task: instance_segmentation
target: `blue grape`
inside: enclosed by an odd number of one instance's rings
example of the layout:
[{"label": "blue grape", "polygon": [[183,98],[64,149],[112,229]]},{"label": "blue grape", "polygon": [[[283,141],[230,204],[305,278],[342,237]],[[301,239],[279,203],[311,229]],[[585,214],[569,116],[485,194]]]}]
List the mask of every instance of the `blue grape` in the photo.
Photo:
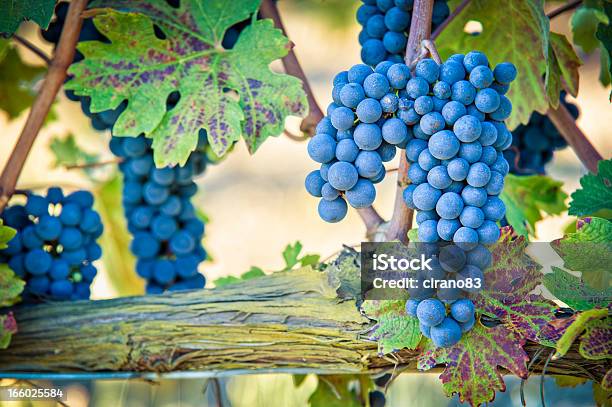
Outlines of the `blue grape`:
[{"label": "blue grape", "polygon": [[452,131],[446,130],[442,130],[432,135],[428,143],[428,148],[433,156],[441,160],[453,158],[459,151],[460,145],[459,141]]},{"label": "blue grape", "polygon": [[464,187],[461,193],[462,198],[467,206],[468,205],[479,207],[482,207],[487,201],[487,191],[483,188],[478,188],[468,185]]},{"label": "blue grape", "polygon": [[366,98],[359,103],[356,109],[356,114],[359,120],[363,123],[374,123],[379,120],[382,115],[382,108],[379,101],[375,99],[371,98]]},{"label": "blue grape", "polygon": [[407,314],[413,317],[417,317],[417,308],[420,301],[412,299],[408,299],[405,306],[406,312]]},{"label": "blue grape", "polygon": [[435,208],[438,201],[442,195],[442,192],[439,190],[426,183],[418,184],[413,193],[413,200],[416,207],[420,210],[431,210]]},{"label": "blue grape", "polygon": [[482,89],[487,88],[493,83],[493,73],[489,67],[484,65],[479,65],[472,69],[469,75],[469,80],[472,85],[478,89]]},{"label": "blue grape", "polygon": [[362,150],[369,150],[367,151],[376,150],[381,144],[383,139],[381,130],[379,126],[375,124],[367,123],[359,123],[355,129],[354,134],[354,140],[358,147]]},{"label": "blue grape", "polygon": [[352,188],[346,191],[346,198],[351,206],[355,208],[364,208],[372,205],[375,199],[376,195],[376,191],[372,182],[369,180],[361,178],[357,182]]},{"label": "blue grape", "polygon": [[[361,59],[369,65],[375,65],[384,60],[387,54],[385,44],[378,37],[368,39],[363,43],[361,53]],[[368,33],[369,36],[369,30]]]},{"label": "blue grape", "polygon": [[[389,31],[384,34],[383,39],[383,45],[386,50],[390,53],[399,53],[404,51],[406,47],[407,40],[406,36],[402,33],[391,31]],[[386,72],[382,73],[386,75]]]},{"label": "blue grape", "polygon": [[40,217],[38,222],[35,227],[35,230],[38,236],[43,240],[47,241],[51,241],[57,239],[60,235],[62,231],[62,224],[58,218],[54,216],[48,215],[44,215]]},{"label": "blue grape", "polygon": [[82,245],[83,241],[83,236],[79,229],[71,227],[63,229],[59,237],[59,242],[63,247],[64,249],[68,250],[72,250],[76,249]]},{"label": "blue grape", "polygon": [[451,97],[451,87],[449,83],[442,81],[440,81],[435,84],[433,88],[433,92],[436,97],[440,99],[447,99]]},{"label": "blue grape", "polygon": [[500,194],[503,189],[504,185],[504,176],[500,173],[496,171],[491,171],[490,181],[486,184],[485,189],[489,195],[496,195]]},{"label": "blue grape", "polygon": [[465,80],[461,80],[453,83],[451,93],[451,99],[459,102],[465,105],[469,105],[474,102],[476,94],[476,90],[473,85],[469,82]]},{"label": "blue grape", "polygon": [[433,59],[427,58],[418,62],[415,68],[415,73],[417,77],[423,78],[430,83],[434,83],[438,79],[440,72],[440,68],[436,62]]},{"label": "blue grape", "polygon": [[341,196],[333,200],[320,200],[318,207],[318,211],[319,215],[323,220],[327,222],[334,223],[338,222],[343,219],[346,215],[348,208],[346,202]]},{"label": "blue grape", "polygon": [[491,178],[491,171],[489,167],[485,163],[477,162],[471,165],[466,179],[468,184],[474,187],[485,187]]},{"label": "blue grape", "polygon": [[505,96],[501,94],[500,99],[499,107],[494,111],[489,114],[490,118],[497,121],[502,121],[507,119],[510,115],[512,108],[512,104],[509,99]]},{"label": "blue grape", "polygon": [[448,164],[447,169],[449,177],[454,181],[461,181],[465,180],[468,174],[470,166],[468,162],[465,159],[457,157],[452,159]]},{"label": "blue grape", "polygon": [[512,63],[504,62],[499,64],[495,67],[493,72],[494,74],[495,80],[501,84],[508,84],[514,80],[517,76],[517,72],[516,68]]},{"label": "blue grape", "polygon": [[432,211],[418,211],[416,218],[416,221],[419,226],[422,222],[429,220],[434,220],[439,222],[439,217],[435,211],[431,210]]},{"label": "blue grape", "polygon": [[452,86],[453,84],[462,80],[465,76],[465,70],[462,64],[451,60],[447,60],[440,68],[440,72],[439,76],[440,80],[445,82]]},{"label": "blue grape", "polygon": [[347,130],[351,128],[355,119],[355,116],[352,110],[346,107],[340,107],[335,109],[331,117],[332,125],[338,130]]},{"label": "blue grape", "polygon": [[425,96],[429,91],[429,86],[428,82],[424,79],[419,77],[414,77],[408,81],[406,86],[406,90],[409,96],[414,99],[418,98],[420,96]]},{"label": "blue grape", "polygon": [[363,85],[365,78],[373,72],[372,68],[366,65],[362,64],[358,64],[351,67],[348,71],[347,75],[349,82],[356,83]]},{"label": "blue grape", "polygon": [[333,200],[340,196],[340,191],[332,187],[330,183],[325,183],[322,188],[321,191],[321,197],[326,200]]},{"label": "blue grape", "polygon": [[374,177],[380,173],[381,169],[384,169],[380,156],[374,151],[361,151],[358,155],[355,161],[355,166],[359,175],[365,178],[370,178]]},{"label": "blue grape", "polygon": [[479,141],[482,146],[491,146],[496,142],[498,133],[496,127],[491,123],[486,121],[481,123],[481,129],[482,129]]},{"label": "blue grape", "polygon": [[331,161],[335,156],[336,142],[333,137],[327,134],[318,134],[311,138],[308,144],[308,153],[311,158],[315,161],[321,163],[326,163]]},{"label": "blue grape", "polygon": [[426,149],[422,150],[418,158],[418,163],[421,168],[426,171],[429,171],[436,166],[440,165],[440,160],[434,157],[429,150],[430,149]]},{"label": "blue grape", "polygon": [[420,127],[423,132],[427,135],[432,135],[444,129],[445,125],[445,120],[441,113],[437,112],[431,112],[426,114],[421,118],[420,123]]},{"label": "blue grape", "polygon": [[462,225],[475,229],[479,228],[483,223],[485,219],[483,211],[479,208],[475,206],[465,206],[459,218]]},{"label": "blue grape", "polygon": [[382,137],[388,144],[398,145],[402,143],[411,136],[409,134],[408,127],[399,119],[395,118],[391,118],[386,120],[381,129]]},{"label": "blue grape", "polygon": [[487,245],[493,244],[499,239],[500,235],[500,231],[497,225],[493,221],[489,220],[485,220],[482,224],[477,230],[478,238],[480,243]]},{"label": "blue grape", "polygon": [[381,99],[389,90],[389,82],[385,75],[374,73],[365,78],[363,87],[365,94],[368,98]]},{"label": "blue grape", "polygon": [[445,317],[442,322],[435,326],[431,326],[430,333],[431,339],[436,347],[450,347],[459,342],[462,333],[461,328],[458,323],[451,318]]},{"label": "blue grape", "polygon": [[418,231],[417,229],[418,238],[420,242],[431,243],[438,241],[439,237],[437,233],[437,220],[427,220],[422,222],[419,226]]},{"label": "blue grape", "polygon": [[392,31],[399,32],[403,31],[410,26],[410,14],[404,11],[397,7],[391,7],[386,13],[384,19],[385,24],[388,29]]},{"label": "blue grape", "polygon": [[428,183],[435,188],[442,190],[450,186],[453,180],[449,176],[446,167],[442,165],[438,165],[430,170],[428,173],[427,178]]},{"label": "blue grape", "polygon": [[446,219],[454,219],[458,217],[461,213],[464,207],[464,203],[460,195],[454,192],[447,192],[443,194],[442,193],[435,206],[436,211],[441,218]]},{"label": "blue grape", "polygon": [[[355,161],[356,158],[359,152],[359,148],[353,139],[344,139],[337,143],[336,152],[336,158],[341,161],[351,162]],[[322,177],[320,181],[323,181]]]},{"label": "blue grape", "polygon": [[486,270],[492,263],[492,255],[490,251],[486,247],[480,244],[474,248],[466,253],[466,259],[467,263],[476,267],[482,270]]},{"label": "blue grape", "polygon": [[356,168],[353,164],[346,162],[341,161],[333,164],[330,168],[328,175],[328,179],[330,184],[336,189],[342,191],[346,191],[350,189],[357,183],[358,179],[358,172]]},{"label": "blue grape", "polygon": [[420,96],[415,100],[414,105],[414,110],[420,115],[424,115],[432,111],[434,106],[433,105],[433,99],[429,96]]},{"label": "blue grape", "polygon": [[459,150],[459,157],[465,159],[469,164],[477,163],[480,159],[482,155],[482,145],[477,141],[469,143],[462,143]]},{"label": "blue grape", "polygon": [[404,64],[399,63],[395,64],[388,68],[387,77],[391,86],[396,89],[400,89],[405,88],[410,78],[410,69]]},{"label": "blue grape", "polygon": [[491,113],[495,111],[500,107],[501,101],[499,94],[495,90],[488,88],[482,89],[477,92],[474,103],[478,110],[484,113]]},{"label": "blue grape", "polygon": [[375,151],[380,155],[382,162],[388,162],[392,160],[395,156],[397,151],[395,146],[386,142],[383,142],[380,147]]},{"label": "blue grape", "polygon": [[427,171],[421,168],[419,164],[417,163],[413,163],[409,168],[407,175],[413,184],[418,185],[423,183],[426,182],[427,178]]},{"label": "blue grape", "polygon": [[[404,189],[403,194],[403,199],[406,204],[409,208],[415,209],[416,207],[413,200],[413,195],[415,188],[416,190],[416,185],[412,184],[410,184]],[[418,212],[417,217],[418,215],[419,214],[424,212]]]},{"label": "blue grape", "polygon": [[356,83],[347,83],[340,91],[340,99],[343,105],[352,108],[356,108],[361,101],[365,99],[365,93],[363,88],[360,84]]},{"label": "blue grape", "polygon": [[453,131],[455,135],[461,142],[466,143],[472,142],[476,140],[480,137],[482,131],[482,127],[480,121],[473,116],[470,115],[466,115],[461,117],[454,123],[453,127]]},{"label": "blue grape", "polygon": [[[373,16],[367,21],[366,26],[366,31],[369,36],[373,38],[383,38],[384,34],[386,31],[385,20],[383,16],[379,14]],[[351,82],[355,82],[352,79]]]},{"label": "blue grape", "polygon": [[387,93],[380,101],[380,102],[383,112],[388,113],[393,113],[397,111],[399,103],[399,99],[396,95],[392,93]]},{"label": "blue grape", "polygon": [[483,53],[476,51],[471,51],[466,54],[463,60],[463,64],[467,72],[471,73],[473,69],[479,66],[488,66],[488,61],[487,57]]},{"label": "blue grape", "polygon": [[62,210],[59,216],[59,220],[66,226],[74,226],[79,224],[81,220],[82,215],[82,211],[80,206],[75,203],[68,203],[62,206]]},{"label": "blue grape", "polygon": [[25,205],[25,209],[28,214],[37,217],[49,214],[48,213],[48,208],[49,204],[47,200],[41,196],[35,195],[28,196],[28,200]]},{"label": "blue grape", "polygon": [[452,241],[453,236],[456,231],[461,227],[461,223],[456,219],[438,219],[437,230],[438,234],[444,241]]},{"label": "blue grape", "polygon": [[443,108],[441,112],[442,115],[445,120],[446,124],[450,126],[454,125],[457,120],[467,114],[466,106],[461,103],[456,101],[449,101]]},{"label": "blue grape", "polygon": [[473,229],[468,227],[463,226],[455,232],[453,238],[453,242],[460,248],[467,251],[472,249],[476,247],[479,241],[479,237],[477,232]]},{"label": "blue grape", "polygon": [[417,317],[422,324],[433,327],[440,324],[445,318],[446,314],[446,310],[444,305],[439,300],[433,299],[426,299],[419,302],[418,306],[416,311]]},{"label": "blue grape", "polygon": [[52,258],[50,254],[42,249],[38,248],[39,249],[34,249],[28,252],[25,257],[24,262],[25,269],[33,275],[44,275],[50,268],[52,264]]}]

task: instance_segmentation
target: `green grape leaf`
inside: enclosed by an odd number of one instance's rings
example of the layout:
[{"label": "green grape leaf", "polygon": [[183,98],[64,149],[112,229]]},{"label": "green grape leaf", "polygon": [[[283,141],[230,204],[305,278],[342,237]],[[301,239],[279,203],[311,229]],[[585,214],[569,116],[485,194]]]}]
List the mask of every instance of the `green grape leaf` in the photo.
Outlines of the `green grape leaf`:
[{"label": "green grape leaf", "polygon": [[585,333],[580,338],[579,352],[584,358],[594,360],[607,359],[612,358],[612,317],[591,321],[586,327]]},{"label": "green grape leaf", "polygon": [[555,297],[563,302],[573,309],[581,311],[591,309],[595,307],[603,307],[607,305],[612,297],[612,288],[608,288],[603,290],[596,290],[585,284],[583,280],[559,268],[552,266],[553,273],[544,274],[543,281],[545,286]]},{"label": "green grape leaf", "polygon": [[[612,76],[612,22],[609,18],[607,23],[602,22],[597,26],[596,37],[602,44],[602,48],[601,52],[602,56],[602,71],[606,65],[607,66],[606,79],[602,80],[605,85],[609,84]],[[606,1],[603,6],[606,16],[612,16],[612,3]],[[610,101],[612,101],[612,91],[610,97]],[[604,78],[603,71],[601,77]],[[604,66],[604,60],[606,63]]]},{"label": "green grape leaf", "polygon": [[593,321],[608,317],[608,309],[602,308],[604,309],[595,309],[589,310],[579,313],[560,338],[556,343],[556,352],[554,358],[561,358],[567,353],[571,346],[584,330],[588,324]]},{"label": "green grape leaf", "polygon": [[[512,101],[513,111],[507,123],[511,130],[521,123],[527,124],[533,110],[543,113],[549,108],[542,76],[546,70],[548,51],[549,22],[544,13],[543,0],[510,0],[495,2],[484,0],[473,0],[453,19],[436,40],[443,57],[458,52],[464,53],[473,50],[485,51],[492,65],[506,61],[511,62],[516,65],[518,72],[517,78],[511,85],[507,96]],[[470,21],[479,21],[483,28],[481,33],[475,36],[465,32],[464,27]]]},{"label": "green grape leaf", "polygon": [[0,33],[12,35],[18,28],[21,22],[25,20],[31,20],[38,24],[41,28],[46,29],[53,15],[55,4],[55,0],[0,0],[0,10],[3,10],[0,14]]},{"label": "green grape leaf", "polygon": [[13,334],[17,333],[17,323],[11,311],[7,315],[0,315],[0,349],[6,349],[9,345]]},{"label": "green grape leaf", "polygon": [[218,278],[213,281],[216,288],[221,287],[237,283],[255,278],[260,277],[265,275],[265,273],[262,269],[258,267],[252,266],[249,270],[238,277],[232,276],[226,276]]},{"label": "green grape leaf", "polygon": [[54,167],[66,167],[94,163],[98,161],[100,155],[87,153],[78,146],[75,138],[71,133],[69,135],[63,138],[56,137],[52,138],[49,147],[55,158]]},{"label": "green grape leaf", "polygon": [[551,246],[564,261],[564,268],[582,273],[582,278],[593,288],[600,290],[607,290],[612,279],[612,272],[609,267],[612,262],[612,222],[608,220],[599,218],[588,218],[578,221],[577,231],[552,242]]},{"label": "green grape leaf", "polygon": [[286,246],[282,253],[283,258],[285,262],[285,270],[289,270],[299,263],[299,255],[303,247],[300,241],[296,241],[293,245],[289,244]]},{"label": "green grape leaf", "polygon": [[20,295],[22,292],[25,284],[23,280],[14,274],[7,264],[0,264],[0,307],[8,307],[20,301]]},{"label": "green grape leaf", "polygon": [[10,240],[17,234],[16,230],[10,227],[6,226],[3,225],[3,221],[4,220],[0,219],[0,250],[5,249],[8,247],[7,245]]},{"label": "green grape leaf", "polygon": [[320,255],[316,254],[308,254],[303,256],[302,256],[299,261],[301,266],[303,267],[308,266],[315,266],[319,263],[320,259]]},{"label": "green grape leaf", "polygon": [[596,36],[597,27],[599,23],[608,24],[608,18],[602,8],[596,7],[590,7],[583,5],[576,10],[572,16],[571,20],[572,36],[574,44],[578,46],[586,53],[592,53],[600,44]]},{"label": "green grape leaf", "polygon": [[98,241],[102,248],[104,255],[101,260],[104,265],[108,278],[119,296],[131,296],[144,294],[145,290],[144,280],[137,275],[135,265],[135,258],[129,249],[131,238],[127,228],[126,220],[121,201],[123,184],[121,178],[116,175],[107,181],[99,185],[92,191],[95,197],[95,208],[101,216],[104,227],[104,232]]},{"label": "green grape leaf", "polygon": [[598,161],[598,174],[596,175],[590,173],[583,176],[580,180],[581,189],[579,189],[572,194],[569,209],[569,214],[576,216],[596,216],[604,218],[612,219],[612,159]]},{"label": "green grape leaf", "polygon": [[505,233],[501,240],[490,248],[493,258],[492,265],[484,271],[485,282],[484,288],[471,296],[473,302],[478,312],[499,319],[505,326],[525,339],[552,346],[553,341],[541,332],[554,318],[555,306],[541,296],[532,292],[542,281],[541,266],[529,257],[526,252],[528,242],[526,238],[522,236],[512,240],[509,233]]},{"label": "green grape leaf", "polygon": [[[367,400],[368,394],[370,390],[375,388],[372,378],[366,375],[317,375],[318,383],[316,388],[309,399],[310,407],[361,407],[365,405],[363,400]],[[360,386],[352,386],[357,382]]]},{"label": "green grape leaf", "polygon": [[486,328],[477,322],[473,329],[464,335],[459,343],[447,348],[435,348],[432,343],[428,341],[428,347],[420,357],[418,361],[418,369],[427,370],[444,363],[445,367],[440,377],[443,384],[443,388],[447,396],[458,394],[461,402],[469,402],[472,406],[476,406],[493,401],[496,391],[505,391],[506,387],[498,367],[503,368],[526,380],[528,375],[527,364],[529,357],[522,347],[525,341],[502,325],[491,328]]},{"label": "green grape leaf", "polygon": [[[222,157],[242,135],[251,153],[255,152],[268,136],[276,136],[282,132],[287,115],[303,116],[307,109],[307,100],[299,79],[270,71],[269,63],[286,55],[290,48],[287,38],[268,20],[257,20],[243,30],[235,46],[229,51],[220,45],[222,35],[229,26],[247,18],[258,9],[260,0],[209,0],[204,8],[199,0],[183,0],[178,8],[173,8],[164,0],[98,0],[93,5],[123,10],[95,9],[94,24],[111,42],[80,42],[79,49],[86,59],[71,66],[69,73],[75,77],[64,86],[79,95],[91,97],[91,111],[95,112],[116,108],[123,100],[128,99],[128,105],[113,127],[114,134],[122,136],[136,136],[142,133],[153,140],[154,157],[157,167],[184,163],[197,144],[199,130],[204,129],[214,153]],[[174,108],[167,112],[166,99],[174,90],[179,92],[180,100]],[[165,39],[159,39],[154,32],[154,24],[164,33]]]},{"label": "green grape leaf", "polygon": [[559,214],[567,209],[565,203],[567,196],[561,189],[563,183],[542,175],[522,176],[517,176],[512,174],[508,174],[505,180],[505,187],[500,197],[506,206],[506,218],[517,234],[526,236],[535,234],[535,223],[539,221],[543,218],[542,213],[552,214]]},{"label": "green grape leaf", "polygon": [[419,327],[418,319],[410,316],[406,314],[405,306],[406,300],[367,300],[362,303],[361,308],[368,318],[378,321],[371,328],[368,335],[369,339],[378,343],[378,353],[382,355],[405,348],[411,349],[415,349],[421,341],[422,336]]},{"label": "green grape leaf", "polygon": [[565,36],[557,33],[550,33],[548,60],[545,82],[549,101],[553,108],[559,107],[559,98],[560,92],[564,89],[573,96],[577,96],[579,83],[579,74],[578,69],[582,63]]},{"label": "green grape leaf", "polygon": [[37,92],[33,89],[35,83],[43,77],[45,69],[41,67],[35,67],[24,64],[16,50],[10,47],[3,53],[0,52],[0,109],[5,111],[10,119],[17,117],[22,111],[30,107],[34,100]]},{"label": "green grape leaf", "polygon": [[329,284],[336,289],[338,297],[342,299],[357,299],[361,297],[361,280],[360,253],[351,248],[346,247],[332,262],[326,265],[325,272],[328,277]]}]

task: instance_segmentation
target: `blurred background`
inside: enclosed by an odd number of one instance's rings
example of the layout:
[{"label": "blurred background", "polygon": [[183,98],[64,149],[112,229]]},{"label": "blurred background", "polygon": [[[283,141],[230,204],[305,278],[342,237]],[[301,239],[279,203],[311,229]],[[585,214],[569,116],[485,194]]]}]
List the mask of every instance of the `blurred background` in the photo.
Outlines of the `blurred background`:
[{"label": "blurred background", "polygon": [[[317,200],[306,193],[303,186],[304,176],[315,167],[306,152],[306,144],[293,141],[282,135],[268,140],[252,157],[241,142],[223,162],[210,167],[198,180],[199,192],[194,202],[210,219],[206,227],[205,247],[213,258],[200,267],[209,282],[223,276],[242,274],[252,266],[273,271],[284,268],[281,253],[285,245],[300,240],[306,253],[316,253],[325,258],[337,252],[343,244],[358,244],[364,237],[364,227],[354,210],[340,224],[327,224],[317,216]],[[359,62],[358,26],[353,14],[360,3],[356,0],[280,0],[279,5],[289,38],[295,43],[295,50],[323,111],[331,100],[331,80],[337,72]],[[99,155],[101,161],[114,158],[108,149],[110,134],[94,130],[78,104],[70,101],[61,92],[52,112],[57,119],[48,122],[39,135],[18,184],[21,189],[44,189],[53,184],[68,189],[99,189],[116,171],[112,164],[86,172],[54,165],[55,158],[49,147],[54,139],[62,139],[72,134],[85,152]],[[142,381],[57,382],[68,390],[68,405],[133,406],[218,405],[210,380],[164,380],[154,383]],[[304,406],[316,385],[316,377],[310,376],[297,388],[289,375],[253,375],[219,379],[223,398],[233,406]],[[108,216],[116,220],[116,225],[107,229],[104,256],[97,266],[99,270],[91,294],[97,299],[142,293],[142,284],[134,274],[131,261],[120,244],[113,250],[112,244],[128,238],[122,220],[119,195],[111,195],[107,186]],[[600,56],[596,53],[582,57],[580,89],[577,99],[567,97],[581,109],[578,124],[605,159],[612,156],[609,91],[598,82]],[[390,406],[433,406],[458,405],[457,398],[450,400],[445,397],[436,375],[402,375],[390,387],[387,397]],[[569,148],[556,153],[546,172],[553,178],[565,182],[564,190],[569,194],[577,188],[579,177],[587,172]],[[593,406],[590,383],[567,389],[557,389],[553,378],[547,378],[544,386],[548,405],[561,406]],[[27,117],[27,111],[12,120],[0,110],[0,165],[6,161]],[[561,237],[571,218],[566,214],[548,218],[537,225],[537,240],[546,241]],[[376,207],[385,219],[391,215],[395,189],[395,177],[389,176],[377,189]],[[509,378],[507,392],[498,395],[493,405],[508,406],[520,405],[517,379]],[[34,25],[24,23],[19,33],[50,54],[53,46],[43,41]],[[528,405],[540,405],[540,378],[533,377],[525,386]],[[551,22],[551,30],[571,36],[569,25],[570,12]],[[40,60],[24,47],[16,47],[20,55],[27,64],[41,65]],[[299,118],[289,118],[287,130],[299,134]],[[397,168],[397,158],[386,167]],[[551,2],[551,9],[560,4]]]}]

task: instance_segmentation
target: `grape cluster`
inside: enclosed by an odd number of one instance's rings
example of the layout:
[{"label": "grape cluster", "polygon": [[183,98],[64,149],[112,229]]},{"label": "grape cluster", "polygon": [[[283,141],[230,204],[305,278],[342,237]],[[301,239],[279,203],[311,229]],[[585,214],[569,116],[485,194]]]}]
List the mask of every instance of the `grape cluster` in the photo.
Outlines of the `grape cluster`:
[{"label": "grape cluster", "polygon": [[138,275],[147,280],[146,293],[160,293],[166,290],[176,290],[202,288],[206,280],[198,271],[199,264],[206,259],[207,255],[201,243],[204,232],[204,224],[196,215],[194,207],[189,199],[197,193],[197,186],[193,180],[195,176],[204,172],[208,161],[203,151],[206,145],[206,132],[201,132],[198,149],[192,153],[184,166],[155,168],[151,140],[144,137],[112,137],[109,148],[115,155],[124,159],[119,166],[124,176],[124,182],[122,198],[129,230],[134,236],[129,250],[138,258],[136,268]]},{"label": "grape cluster", "polygon": [[[431,270],[417,272],[413,278],[416,284],[408,289],[410,298],[406,304],[406,311],[408,315],[419,318],[421,332],[433,341],[436,346],[445,347],[451,346],[460,340],[462,335],[472,329],[475,323],[474,306],[469,296],[478,292],[485,288],[485,280],[484,271],[492,264],[492,255],[488,248],[480,244],[471,250],[467,251],[453,243],[428,244],[418,244],[431,259]],[[433,281],[445,283],[435,285]]]},{"label": "grape cluster", "polygon": [[446,306],[440,299],[429,298],[421,301],[410,299],[406,302],[406,311],[408,315],[418,318],[421,333],[432,341],[437,347],[449,347],[455,344],[461,339],[462,335],[472,329],[476,321],[475,316],[474,304],[468,299],[460,299]]},{"label": "grape cluster", "polygon": [[14,205],[5,209],[1,216],[5,224],[17,230],[16,236],[8,243],[8,247],[0,252],[0,262],[7,263],[12,270],[26,282],[24,293],[25,300],[35,301],[40,298],[48,298],[58,300],[68,300],[87,299],[90,295],[90,285],[97,272],[93,262],[101,257],[102,251],[96,240],[104,232],[99,214],[91,208],[95,200],[90,192],[84,191],[77,191],[65,196],[60,188],[53,187],[48,189],[46,196],[28,193],[26,205]]},{"label": "grape cluster", "polygon": [[[555,126],[547,116],[534,112],[531,116],[528,124],[519,126],[512,132],[513,136],[512,147],[503,153],[510,165],[510,172],[517,175],[545,174],[544,166],[552,159],[554,151],[561,150],[567,146],[567,142],[561,135]],[[561,102],[576,120],[579,115],[578,107],[566,100],[566,93],[562,92],[560,98]]]},{"label": "grape cluster", "polygon": [[[358,8],[356,16],[358,22],[362,27],[359,37],[359,42],[362,47],[361,58],[364,63],[373,66],[385,60],[398,63],[403,63],[408,34],[410,29],[413,0],[362,0],[363,4]],[[433,8],[432,25],[432,31],[449,16],[450,11],[446,0],[435,0]]]},{"label": "grape cluster", "polygon": [[318,210],[320,217],[327,222],[337,222],[345,217],[348,207],[346,201],[355,208],[362,208],[370,206],[376,198],[375,184],[383,180],[386,173],[383,163],[392,160],[396,154],[397,146],[403,148],[412,137],[409,127],[399,118],[394,117],[402,102],[398,96],[406,93],[405,86],[410,73],[406,65],[383,61],[374,70],[367,65],[359,64],[336,75],[332,94],[334,102],[329,105],[326,116],[316,127],[316,135],[308,142],[308,153],[313,160],[321,164],[320,169],[312,171],[306,178],[305,185],[308,192],[313,196],[322,198],[319,203]]},{"label": "grape cluster", "polygon": [[511,63],[501,63],[493,70],[489,68],[487,57],[480,52],[472,51],[465,55],[454,55],[441,65],[430,59],[422,59],[415,67],[415,76],[409,80],[406,86],[409,98],[405,103],[409,108],[398,115],[411,127],[414,138],[409,141],[406,147],[406,156],[410,166],[408,173],[411,184],[404,191],[404,199],[408,207],[417,209],[418,239],[422,242],[453,241],[463,250],[469,251],[479,244],[494,244],[501,234],[496,223],[502,219],[505,213],[505,206],[498,196],[502,191],[509,166],[502,152],[511,145],[512,137],[503,121],[509,117],[512,107],[510,100],[505,96],[510,82],[516,78],[516,69]]}]

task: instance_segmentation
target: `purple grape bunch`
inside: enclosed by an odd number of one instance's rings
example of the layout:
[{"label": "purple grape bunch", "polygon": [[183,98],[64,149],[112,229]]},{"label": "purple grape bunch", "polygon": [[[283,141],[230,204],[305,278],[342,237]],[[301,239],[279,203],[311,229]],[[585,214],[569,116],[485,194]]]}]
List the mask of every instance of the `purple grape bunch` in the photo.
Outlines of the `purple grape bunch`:
[{"label": "purple grape bunch", "polygon": [[[366,64],[374,66],[385,60],[397,63],[403,63],[410,26],[414,0],[362,0],[362,5],[357,9],[356,17],[357,21],[362,27],[359,37],[359,42],[362,47],[361,52],[361,60]],[[435,0],[433,7],[432,22],[432,31],[449,16],[450,11],[446,0]]]},{"label": "purple grape bunch", "polygon": [[81,190],[64,195],[61,188],[53,187],[48,189],[46,196],[28,193],[25,205],[12,205],[3,211],[1,217],[4,224],[17,230],[15,237],[8,243],[8,247],[0,251],[0,263],[7,263],[12,270],[26,282],[24,293],[24,302],[34,302],[45,299],[58,300],[71,300],[88,299],[90,295],[90,286],[97,272],[93,262],[99,259],[103,253],[96,240],[104,233],[100,215],[93,208],[94,198],[90,192]]}]

